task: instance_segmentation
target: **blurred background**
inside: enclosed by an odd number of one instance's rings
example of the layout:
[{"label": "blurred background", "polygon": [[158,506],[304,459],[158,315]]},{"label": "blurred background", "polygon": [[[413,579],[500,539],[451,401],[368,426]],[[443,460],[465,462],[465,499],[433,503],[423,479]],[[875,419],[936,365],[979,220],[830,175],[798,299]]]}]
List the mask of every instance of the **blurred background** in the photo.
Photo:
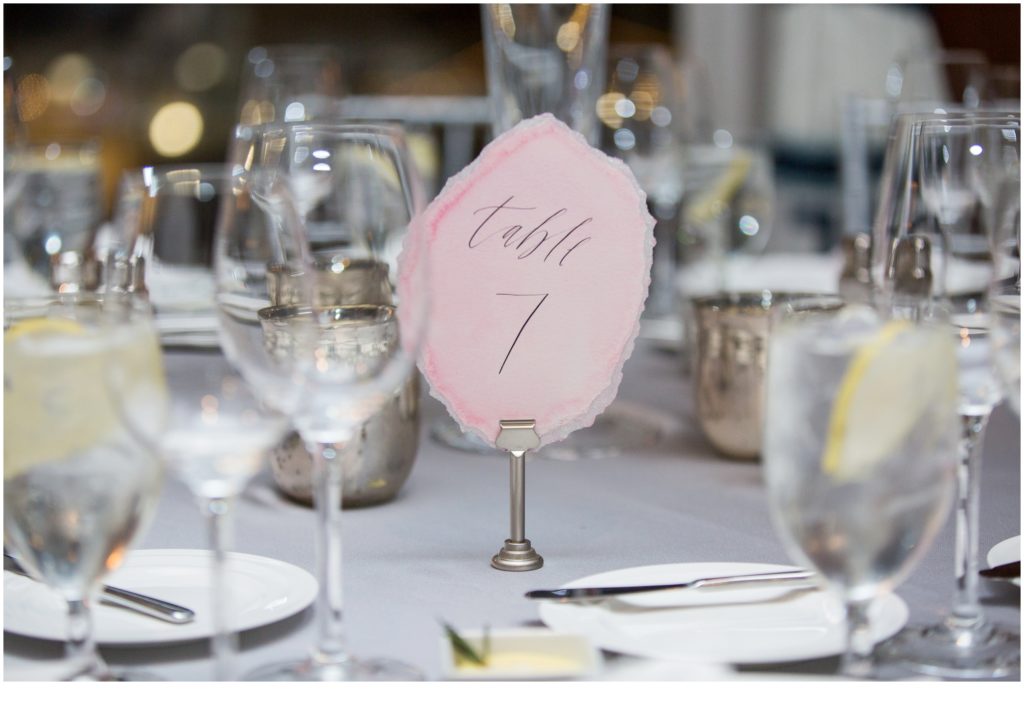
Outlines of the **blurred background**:
[{"label": "blurred background", "polygon": [[[231,126],[237,121],[240,78],[248,50],[257,45],[304,42],[329,43],[339,48],[348,92],[368,96],[485,96],[487,92],[480,6],[473,4],[347,5],[4,5],[5,143],[16,130],[26,142],[98,140],[103,192],[109,208],[123,170],[149,164],[224,160]],[[842,99],[848,95],[885,98],[889,65],[903,52],[948,49],[975,49],[992,64],[1020,65],[1020,4],[980,5],[625,5],[613,5],[609,41],[664,44],[692,79],[682,98],[716,139],[741,140],[764,146],[772,161],[779,198],[778,220],[787,222],[788,236],[775,236],[771,244],[825,250],[845,228],[839,191]],[[470,158],[489,138],[485,115],[463,158]]]}]

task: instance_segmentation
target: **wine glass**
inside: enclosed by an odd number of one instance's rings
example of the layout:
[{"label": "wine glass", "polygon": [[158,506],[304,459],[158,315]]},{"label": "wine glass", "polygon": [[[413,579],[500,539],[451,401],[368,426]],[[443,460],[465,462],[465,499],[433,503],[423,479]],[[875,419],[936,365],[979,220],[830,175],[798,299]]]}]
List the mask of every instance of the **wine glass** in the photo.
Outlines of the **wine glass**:
[{"label": "wine glass", "polygon": [[[913,306],[922,298],[935,298],[983,288],[987,281],[988,265],[984,253],[986,245],[980,233],[957,232],[956,244],[963,254],[951,260],[950,251],[953,223],[943,230],[936,209],[934,214],[925,206],[919,168],[911,168],[912,154],[917,152],[920,133],[916,125],[929,122],[952,128],[957,127],[959,136],[972,124],[999,124],[1019,122],[1020,113],[995,110],[970,110],[953,107],[940,107],[928,112],[907,112],[894,117],[890,127],[878,193],[878,204],[873,225],[870,252],[871,281],[877,298],[882,304],[905,303]],[[973,213],[977,195],[973,184],[969,189],[965,184],[958,190],[962,207],[967,206]],[[929,196],[934,199],[941,184],[929,184]],[[948,218],[954,210],[947,206],[944,216]],[[990,195],[983,189],[979,195],[989,199]]]},{"label": "wine glass", "polygon": [[329,118],[337,115],[337,100],[346,92],[340,57],[336,47],[324,44],[280,44],[255,46],[248,51],[244,65],[238,111],[241,124],[250,126],[269,123],[298,122]]},{"label": "wine glass", "polygon": [[[314,501],[317,513],[318,641],[309,659],[258,669],[250,678],[266,680],[327,680],[418,679],[420,672],[398,661],[354,659],[345,648],[342,621],[340,505],[343,472],[339,456],[353,432],[399,390],[411,373],[426,316],[425,267],[415,261],[414,217],[422,208],[421,188],[412,169],[401,130],[395,127],[312,123],[239,128],[242,159],[236,165],[236,197],[223,209],[216,237],[215,260],[219,315],[226,354],[258,396],[290,416],[313,456]],[[398,271],[402,284],[396,307],[386,304],[320,305],[332,292],[318,288],[331,280],[315,272],[333,264],[342,270],[352,258],[378,260],[394,237],[409,237],[405,252],[412,260]],[[274,304],[268,271],[282,267],[294,271],[290,295],[300,295],[301,303]]]},{"label": "wine glass", "polygon": [[[332,44],[271,44],[255,46],[248,51],[243,65],[237,112],[239,125],[244,127],[275,123],[280,124],[315,120],[330,121],[339,118],[340,99],[347,92],[339,51]],[[241,163],[243,156],[238,150],[247,148],[248,144],[244,139],[240,144],[237,129],[229,143],[228,162]]]},{"label": "wine glass", "polygon": [[[927,315],[931,306],[947,319],[948,334],[956,340],[959,388],[958,410],[961,420],[956,519],[956,583],[952,612],[942,621],[934,625],[909,627],[887,643],[882,655],[898,664],[943,677],[976,679],[1002,677],[1019,672],[1020,645],[1019,634],[988,622],[978,601],[978,508],[980,451],[989,414],[1002,395],[991,350],[993,318],[985,295],[995,267],[989,243],[990,229],[1006,213],[994,211],[997,200],[1010,218],[1019,217],[1019,191],[1014,201],[997,197],[1003,181],[1019,180],[1020,118],[999,121],[988,118],[945,119],[931,118],[914,122],[908,144],[908,185],[906,206],[901,238],[913,237],[916,230],[940,231],[949,263],[944,293],[936,294],[918,311]],[[954,272],[960,275],[961,281],[952,280]]]},{"label": "wine glass", "polygon": [[[225,574],[231,542],[231,516],[235,499],[262,466],[267,452],[277,444],[290,424],[284,416],[266,407],[253,395],[237,372],[224,364],[183,355],[167,366],[167,378],[171,389],[168,424],[159,445],[173,473],[190,489],[207,523],[211,549],[214,677],[218,680],[231,679],[235,637],[228,634],[230,603]],[[212,267],[213,239],[218,209],[224,199],[232,196],[230,170],[224,163],[147,167],[125,178],[123,210],[137,210],[138,216],[124,218],[136,226],[130,236],[130,261],[138,290],[146,290],[157,309],[159,321],[165,312],[214,316],[214,285]],[[168,334],[169,340],[180,341],[180,334]]]},{"label": "wine glass", "polygon": [[102,217],[99,149],[95,143],[55,143],[16,145],[4,157],[5,241],[13,245],[5,246],[5,292],[7,296],[30,297],[49,294],[52,288],[68,292],[95,288],[97,272],[91,254],[91,245]]},{"label": "wine glass", "polygon": [[610,10],[609,6],[596,4],[485,4],[481,6],[488,88],[492,109],[492,126],[494,135],[503,133],[522,120],[548,112],[578,132],[593,145],[597,144],[600,126],[594,106],[603,88]]},{"label": "wine glass", "polygon": [[683,190],[680,123],[682,113],[681,80],[668,48],[655,44],[613,44],[609,49],[609,64],[605,92],[597,99],[596,110],[602,124],[601,147],[607,153],[622,160],[629,166],[648,199],[648,206],[656,221],[655,234],[656,242],[649,297],[644,310],[645,317],[676,320],[674,283],[676,273],[678,216]]},{"label": "wine glass", "polygon": [[99,296],[83,293],[6,301],[4,332],[4,540],[32,576],[58,592],[67,602],[67,658],[76,664],[75,679],[115,679],[97,654],[91,613],[101,579],[117,568],[151,517],[161,489],[163,470],[156,449],[166,412],[166,389],[158,340],[148,305],[141,299],[123,295]]},{"label": "wine glass", "polygon": [[793,559],[818,571],[846,605],[847,642],[841,665],[842,675],[872,677],[874,640],[870,623],[871,602],[895,588],[907,575],[932,542],[947,513],[952,493],[956,458],[955,358],[952,340],[935,325],[888,319],[868,306],[826,304],[816,309],[808,301],[777,317],[770,344],[766,390],[764,468],[773,521]]}]

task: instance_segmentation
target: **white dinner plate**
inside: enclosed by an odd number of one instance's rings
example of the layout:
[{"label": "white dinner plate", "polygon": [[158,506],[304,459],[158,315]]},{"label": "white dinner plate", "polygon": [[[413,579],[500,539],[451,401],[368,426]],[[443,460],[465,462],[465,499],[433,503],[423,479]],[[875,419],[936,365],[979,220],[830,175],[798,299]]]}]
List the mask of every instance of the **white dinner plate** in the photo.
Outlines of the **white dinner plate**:
[{"label": "white dinner plate", "polygon": [[[995,567],[1004,564],[1021,560],[1021,536],[1018,535],[1005,540],[992,547],[987,554],[988,567]],[[1003,580],[1014,584],[1019,587],[1021,583],[1020,577]]]},{"label": "white dinner plate", "polygon": [[[185,625],[170,624],[148,616],[105,605],[94,607],[96,639],[99,644],[115,645],[164,644],[208,637],[213,633],[211,615],[210,550],[159,549],[130,552],[121,567],[108,578],[108,584],[174,602],[196,611],[195,619]],[[269,558],[249,554],[229,553],[226,565],[227,594],[229,627],[234,631],[244,631],[284,619],[303,610],[315,599],[318,585],[314,577],[296,566]],[[65,640],[65,607],[60,597],[47,587],[26,577],[4,571],[4,629],[9,632],[42,639]]]},{"label": "white dinner plate", "polygon": [[[836,596],[829,592],[788,583],[766,587],[736,586],[702,590],[674,590],[618,597],[600,604],[584,604],[543,602],[539,608],[541,621],[558,632],[582,634],[601,649],[655,659],[743,664],[776,663],[818,658],[840,654],[844,647],[844,608]],[[791,570],[794,566],[752,563],[680,563],[632,568],[596,574],[562,585],[566,587],[584,587],[684,582],[703,577]],[[873,638],[880,642],[899,631],[908,619],[908,608],[900,597],[890,594],[879,598],[871,608]]]}]

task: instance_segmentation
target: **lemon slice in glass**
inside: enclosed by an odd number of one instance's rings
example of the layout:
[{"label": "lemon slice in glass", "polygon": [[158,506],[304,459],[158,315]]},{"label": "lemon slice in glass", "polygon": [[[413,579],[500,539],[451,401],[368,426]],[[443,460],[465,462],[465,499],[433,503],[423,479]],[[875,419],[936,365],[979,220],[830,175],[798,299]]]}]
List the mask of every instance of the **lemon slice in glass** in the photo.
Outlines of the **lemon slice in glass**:
[{"label": "lemon slice in glass", "polygon": [[832,406],[821,469],[839,483],[866,480],[886,458],[897,453],[935,401],[951,402],[956,390],[956,360],[952,347],[941,333],[934,329],[926,330],[907,321],[891,321],[882,326],[873,339],[859,348],[847,367]]},{"label": "lemon slice in glass", "polygon": [[[4,479],[9,479],[38,465],[64,460],[91,449],[122,430],[122,415],[133,408],[130,401],[138,386],[162,385],[158,349],[148,336],[119,329],[91,329],[72,319],[57,317],[36,317],[15,322],[4,333]],[[115,384],[113,374],[122,375]]]}]

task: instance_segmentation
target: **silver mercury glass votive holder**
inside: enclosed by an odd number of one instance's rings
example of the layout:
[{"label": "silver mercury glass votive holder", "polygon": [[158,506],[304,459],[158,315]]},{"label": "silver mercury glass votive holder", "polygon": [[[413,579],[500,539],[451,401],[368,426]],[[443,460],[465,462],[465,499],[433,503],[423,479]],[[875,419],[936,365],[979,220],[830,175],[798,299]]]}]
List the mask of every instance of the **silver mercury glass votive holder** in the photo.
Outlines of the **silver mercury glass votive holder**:
[{"label": "silver mercury glass votive holder", "polygon": [[763,436],[765,372],[772,319],[780,304],[821,296],[810,294],[765,291],[748,293],[729,293],[694,298],[691,302],[696,332],[696,345],[693,370],[697,419],[702,432],[715,449],[726,456],[746,460],[755,460],[760,456]]},{"label": "silver mercury glass votive holder", "polygon": [[[268,268],[268,283],[274,305],[258,312],[268,350],[273,355],[290,353],[295,343],[295,335],[317,329],[319,346],[327,360],[351,362],[355,372],[365,371],[375,358],[387,358],[389,346],[399,341],[386,264],[374,261],[345,259],[318,266],[316,283],[317,323],[312,318],[312,310],[298,306],[302,281],[293,271],[278,267]],[[420,418],[418,373],[414,367],[399,391],[361,425],[341,451],[340,458],[343,468],[342,502],[344,507],[360,507],[387,502],[395,497],[410,475],[418,449]],[[298,434],[293,431],[270,455],[273,478],[278,488],[289,497],[304,503],[312,503],[312,457]],[[357,323],[353,316],[365,316],[366,324]],[[337,320],[324,325],[324,318]]]}]

